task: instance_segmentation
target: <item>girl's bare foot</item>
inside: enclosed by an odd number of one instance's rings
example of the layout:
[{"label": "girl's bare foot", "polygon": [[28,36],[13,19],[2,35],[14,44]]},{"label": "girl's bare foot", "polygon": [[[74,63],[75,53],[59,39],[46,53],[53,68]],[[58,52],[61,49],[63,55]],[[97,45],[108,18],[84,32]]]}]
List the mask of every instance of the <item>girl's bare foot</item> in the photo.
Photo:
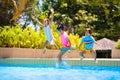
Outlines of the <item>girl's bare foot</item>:
[{"label": "girl's bare foot", "polygon": [[83,59],[83,57],[81,57],[80,60],[81,62]]},{"label": "girl's bare foot", "polygon": [[43,49],[43,54],[46,53],[46,49]]}]

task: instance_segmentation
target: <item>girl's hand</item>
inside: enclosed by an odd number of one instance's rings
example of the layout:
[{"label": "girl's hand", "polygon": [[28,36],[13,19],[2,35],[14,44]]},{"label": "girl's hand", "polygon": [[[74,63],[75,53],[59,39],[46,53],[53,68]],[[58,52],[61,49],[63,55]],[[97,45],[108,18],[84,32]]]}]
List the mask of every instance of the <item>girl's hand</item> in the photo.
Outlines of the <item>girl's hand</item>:
[{"label": "girl's hand", "polygon": [[54,13],[54,9],[52,8],[49,10],[53,13]]},{"label": "girl's hand", "polygon": [[54,42],[55,40],[57,39],[53,37]]}]

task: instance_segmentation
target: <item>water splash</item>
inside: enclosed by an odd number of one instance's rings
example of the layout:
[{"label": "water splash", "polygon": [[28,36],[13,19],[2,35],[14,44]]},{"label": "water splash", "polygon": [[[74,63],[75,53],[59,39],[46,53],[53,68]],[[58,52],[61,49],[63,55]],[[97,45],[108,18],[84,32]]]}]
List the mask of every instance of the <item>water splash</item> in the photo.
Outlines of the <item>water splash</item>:
[{"label": "water splash", "polygon": [[66,69],[70,68],[70,66],[67,62],[63,60],[60,65],[57,61],[56,64],[56,68],[59,68]]}]

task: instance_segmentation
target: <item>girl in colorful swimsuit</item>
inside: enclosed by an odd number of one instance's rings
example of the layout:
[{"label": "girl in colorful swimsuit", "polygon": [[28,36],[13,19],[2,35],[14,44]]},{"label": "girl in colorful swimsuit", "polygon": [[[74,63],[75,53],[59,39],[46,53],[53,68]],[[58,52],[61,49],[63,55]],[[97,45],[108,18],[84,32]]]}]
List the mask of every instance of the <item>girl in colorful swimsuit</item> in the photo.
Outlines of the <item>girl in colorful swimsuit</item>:
[{"label": "girl in colorful swimsuit", "polygon": [[50,44],[50,46],[54,46],[55,48],[59,48],[58,47],[55,43],[54,38],[52,34],[51,22],[52,23],[53,22],[54,14],[54,9],[52,8],[49,10],[51,11],[50,14],[51,20],[50,20],[47,18],[44,19],[44,23],[42,23],[37,19],[33,16],[32,17],[33,20],[37,22],[40,26],[44,26],[44,30],[46,38],[46,40],[44,44],[42,45],[43,53],[47,52],[46,51],[45,47],[46,47],[49,42]]},{"label": "girl in colorful swimsuit", "polygon": [[42,47],[43,51],[44,54],[46,50],[45,48],[49,42],[51,47],[52,46],[54,46],[57,50],[58,47],[55,43],[54,38],[52,34],[52,29],[50,24],[51,24],[53,20],[53,15],[54,11],[55,10],[51,9],[51,18],[52,18],[50,23],[49,19],[45,18],[47,19],[44,19],[44,31],[46,36],[46,40]]},{"label": "girl in colorful swimsuit", "polygon": [[60,49],[60,53],[58,55],[58,64],[61,65],[62,60],[62,56],[70,49],[71,45],[71,43],[68,37],[68,35],[64,30],[64,28],[62,24],[59,24],[58,28],[57,26],[57,29],[60,33],[61,40],[62,44],[62,48]]}]

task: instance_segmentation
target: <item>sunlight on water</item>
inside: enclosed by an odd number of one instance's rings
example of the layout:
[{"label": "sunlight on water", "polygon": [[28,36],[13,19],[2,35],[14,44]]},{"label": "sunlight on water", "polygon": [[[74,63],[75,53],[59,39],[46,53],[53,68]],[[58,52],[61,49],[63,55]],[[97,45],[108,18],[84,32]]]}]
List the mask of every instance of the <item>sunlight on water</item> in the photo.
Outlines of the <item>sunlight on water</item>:
[{"label": "sunlight on water", "polygon": [[67,80],[65,79],[70,80],[119,80],[120,78],[120,67],[104,67],[100,66],[102,67],[95,66],[97,67],[89,66],[70,66],[64,61],[63,61],[61,66],[59,67],[54,66],[50,67],[50,66],[45,67],[41,65],[42,66],[37,67],[31,66],[33,67],[27,67],[23,66],[25,67],[20,66],[16,67],[17,66],[12,67],[4,66],[0,66],[0,80]]}]

